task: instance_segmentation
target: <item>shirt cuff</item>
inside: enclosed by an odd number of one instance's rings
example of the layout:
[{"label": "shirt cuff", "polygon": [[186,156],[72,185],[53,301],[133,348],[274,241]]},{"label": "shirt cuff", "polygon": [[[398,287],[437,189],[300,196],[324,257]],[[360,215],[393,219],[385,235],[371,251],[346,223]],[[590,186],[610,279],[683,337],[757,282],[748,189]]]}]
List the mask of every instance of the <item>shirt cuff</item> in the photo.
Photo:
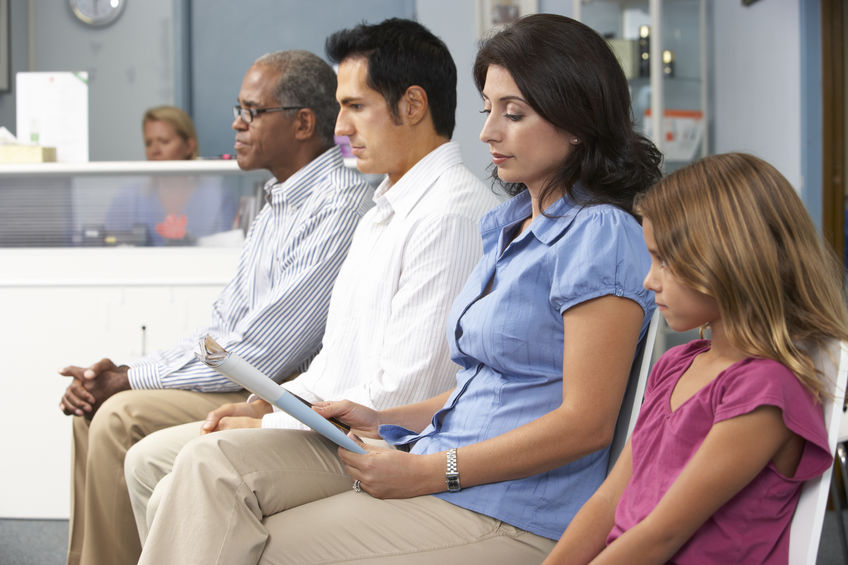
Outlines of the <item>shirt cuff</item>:
[{"label": "shirt cuff", "polygon": [[161,381],[158,374],[158,369],[156,363],[151,361],[141,361],[128,364],[129,368],[128,373],[128,378],[129,384],[132,389],[159,389],[163,388]]},{"label": "shirt cuff", "polygon": [[283,411],[279,410],[275,406],[275,411],[264,415],[262,419],[261,427],[264,429],[294,429],[307,430],[311,428],[303,424]]}]

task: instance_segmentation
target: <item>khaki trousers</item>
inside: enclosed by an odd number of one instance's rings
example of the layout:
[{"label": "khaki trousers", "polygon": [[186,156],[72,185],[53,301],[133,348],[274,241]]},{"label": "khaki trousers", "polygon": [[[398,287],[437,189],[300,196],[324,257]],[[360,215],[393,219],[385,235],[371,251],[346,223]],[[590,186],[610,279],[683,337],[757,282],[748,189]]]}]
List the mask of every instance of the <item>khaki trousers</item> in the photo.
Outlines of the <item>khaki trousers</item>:
[{"label": "khaki trousers", "polygon": [[[201,430],[202,420],[163,429],[149,435],[139,441],[129,449],[125,457],[124,470],[127,488],[141,544],[145,544],[148,532],[148,514],[151,521],[158,499],[150,500],[154,495],[154,489],[171,472],[175,459],[184,445],[202,434]],[[149,515],[148,508],[152,503],[153,507]],[[156,489],[157,497],[161,489]]]},{"label": "khaki trousers", "polygon": [[431,496],[394,500],[376,500],[365,492],[355,493],[336,452],[337,447],[316,433],[310,431],[251,429],[219,432],[193,439],[178,454],[171,476],[171,482],[158,507],[139,564],[222,564],[273,563],[307,565],[339,563],[433,564],[442,565],[476,563],[521,565],[541,563],[556,542],[521,530]]},{"label": "khaki trousers", "polygon": [[226,393],[201,393],[179,390],[132,390],[119,393],[105,401],[91,420],[80,417],[73,417],[71,513],[69,527],[68,565],[95,565],[99,564],[118,565],[136,563],[141,549],[124,479],[123,463],[127,448],[148,434],[165,427],[203,419],[209,411],[227,402],[238,402],[245,398],[246,392]]}]

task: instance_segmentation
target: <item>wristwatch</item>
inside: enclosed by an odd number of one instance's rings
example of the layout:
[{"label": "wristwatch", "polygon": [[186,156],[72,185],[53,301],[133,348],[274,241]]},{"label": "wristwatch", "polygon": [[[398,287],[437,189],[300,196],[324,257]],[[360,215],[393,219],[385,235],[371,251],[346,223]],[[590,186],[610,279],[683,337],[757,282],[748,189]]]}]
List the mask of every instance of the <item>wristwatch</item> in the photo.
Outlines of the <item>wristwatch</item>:
[{"label": "wristwatch", "polygon": [[446,453],[446,483],[449,492],[456,492],[461,490],[459,475],[457,465],[456,448],[451,448]]}]

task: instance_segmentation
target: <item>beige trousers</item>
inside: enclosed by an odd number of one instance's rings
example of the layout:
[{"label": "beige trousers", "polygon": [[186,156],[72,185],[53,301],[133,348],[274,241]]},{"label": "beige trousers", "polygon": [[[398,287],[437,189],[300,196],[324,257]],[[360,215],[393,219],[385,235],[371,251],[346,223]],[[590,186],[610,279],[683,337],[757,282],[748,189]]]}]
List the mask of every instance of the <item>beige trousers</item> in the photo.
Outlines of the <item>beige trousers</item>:
[{"label": "beige trousers", "polygon": [[133,390],[119,393],[105,401],[91,421],[81,417],[73,417],[71,516],[69,526],[69,545],[67,561],[70,565],[95,565],[99,564],[118,565],[136,563],[140,552],[140,545],[124,479],[123,462],[128,448],[146,435],[164,427],[203,419],[209,411],[227,402],[238,402],[245,398],[246,392],[211,394],[179,390]]},{"label": "beige trousers", "polygon": [[171,472],[176,457],[184,445],[201,434],[202,420],[163,429],[146,436],[130,448],[125,457],[124,470],[127,488],[141,543],[144,546],[148,533],[148,507],[157,484]]},{"label": "beige trousers", "polygon": [[430,496],[396,500],[376,500],[365,492],[353,493],[351,480],[337,456],[335,445],[312,431],[251,429],[219,432],[194,439],[183,448],[175,462],[170,485],[159,504],[139,564],[179,563],[184,564],[281,563],[302,565],[340,563],[433,564],[442,565],[476,563],[521,565],[540,563],[556,543]]}]

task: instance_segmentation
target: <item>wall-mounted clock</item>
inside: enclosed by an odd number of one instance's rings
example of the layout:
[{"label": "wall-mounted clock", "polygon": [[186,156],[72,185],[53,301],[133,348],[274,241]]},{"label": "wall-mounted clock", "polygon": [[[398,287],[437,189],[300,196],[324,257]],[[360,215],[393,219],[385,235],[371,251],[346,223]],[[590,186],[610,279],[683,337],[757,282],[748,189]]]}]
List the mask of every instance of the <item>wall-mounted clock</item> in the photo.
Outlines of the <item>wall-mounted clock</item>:
[{"label": "wall-mounted clock", "polygon": [[127,0],[68,0],[69,7],[76,18],[85,24],[90,26],[101,27],[109,25],[118,19],[126,7]]}]

